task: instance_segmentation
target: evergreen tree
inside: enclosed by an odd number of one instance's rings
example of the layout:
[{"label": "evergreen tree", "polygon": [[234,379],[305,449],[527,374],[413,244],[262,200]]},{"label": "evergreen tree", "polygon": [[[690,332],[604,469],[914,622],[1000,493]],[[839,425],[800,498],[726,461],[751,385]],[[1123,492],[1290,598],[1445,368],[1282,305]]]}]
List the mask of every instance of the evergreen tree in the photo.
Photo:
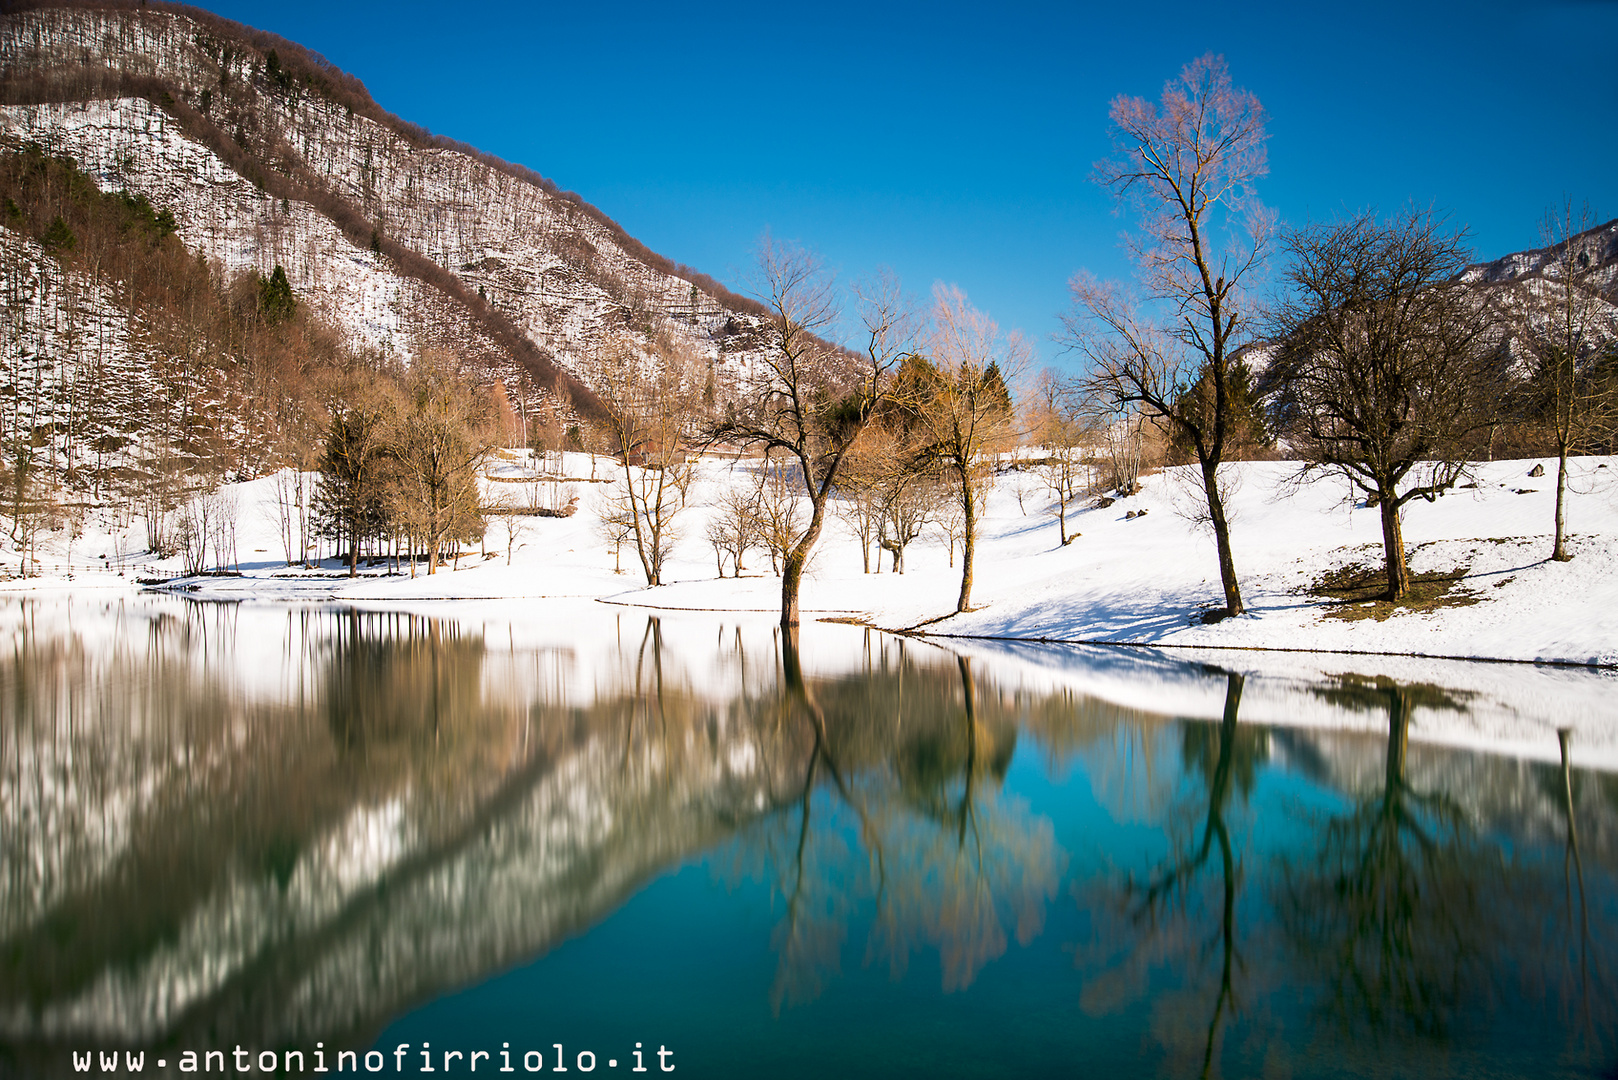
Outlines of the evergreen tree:
[{"label": "evergreen tree", "polygon": [[[1275,438],[1263,404],[1263,395],[1247,363],[1240,357],[1231,360],[1227,369],[1227,459],[1246,460],[1275,446]],[[1197,461],[1196,445],[1188,433],[1189,425],[1210,423],[1216,406],[1216,396],[1209,370],[1205,366],[1196,381],[1176,396],[1174,403],[1175,414],[1191,424],[1175,424],[1169,430],[1171,458],[1175,464],[1185,464]]]},{"label": "evergreen tree", "polygon": [[321,533],[341,543],[347,540],[350,577],[357,573],[358,554],[362,539],[380,531],[387,521],[385,472],[391,455],[386,435],[392,412],[386,401],[378,396],[360,394],[357,400],[338,403],[334,408],[318,465],[321,474],[314,500],[315,516]]},{"label": "evergreen tree", "polygon": [[76,247],[77,237],[59,214],[49,224],[42,238],[42,244],[46,251],[55,254],[71,251]]},{"label": "evergreen tree", "polygon": [[273,325],[289,319],[296,309],[296,300],[283,267],[277,263],[268,279],[260,277],[258,289],[258,304],[260,314],[267,323]]}]

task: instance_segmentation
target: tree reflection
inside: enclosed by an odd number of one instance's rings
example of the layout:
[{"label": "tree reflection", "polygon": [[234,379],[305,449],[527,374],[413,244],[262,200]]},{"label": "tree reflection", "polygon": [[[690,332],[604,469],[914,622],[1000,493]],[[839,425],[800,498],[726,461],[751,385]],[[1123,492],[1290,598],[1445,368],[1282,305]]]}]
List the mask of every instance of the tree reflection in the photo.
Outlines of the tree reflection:
[{"label": "tree reflection", "polygon": [[[1086,987],[1085,1005],[1093,1011],[1145,994],[1148,971],[1168,963],[1182,969],[1193,987],[1208,956],[1217,956],[1217,979],[1205,1029],[1190,1038],[1177,1026],[1190,1012],[1178,1002],[1161,1019],[1168,1027],[1163,1033],[1170,1048],[1197,1054],[1202,1077],[1211,1074],[1222,1028],[1237,1004],[1234,976],[1242,961],[1238,950],[1237,899],[1243,875],[1228,816],[1233,790],[1247,798],[1267,752],[1264,732],[1240,725],[1239,718],[1245,675],[1226,671],[1223,714],[1218,725],[1186,723],[1182,730],[1182,760],[1187,774],[1200,777],[1203,794],[1197,827],[1189,831],[1170,830],[1171,854],[1143,880],[1127,876],[1118,909],[1103,905],[1093,914],[1104,926],[1108,913],[1124,915],[1125,925],[1104,933],[1109,945],[1124,941],[1123,958]],[[1193,928],[1199,908],[1217,912],[1211,927],[1200,934]]]},{"label": "tree reflection", "polygon": [[1000,789],[1014,750],[1017,726],[1004,716],[984,717],[983,696],[966,658],[956,660],[953,680],[904,659],[889,668],[887,655],[861,678],[813,683],[805,678],[796,635],[786,634],[782,646],[784,703],[812,731],[811,748],[790,826],[796,838],[786,859],[767,834],[759,842],[786,904],[777,932],[778,967],[771,1005],[806,1001],[821,992],[826,974],[837,971],[851,923],[870,918],[864,960],[883,963],[900,979],[917,951],[937,950],[945,991],[964,989],[1008,946],[1008,923],[1022,944],[1032,941],[1043,925],[1044,907],[1055,892],[1064,861],[1049,821],[1033,817]]},{"label": "tree reflection", "polygon": [[1346,1034],[1406,1030],[1430,1036],[1443,1036],[1466,999],[1483,1004],[1493,996],[1496,974],[1491,960],[1499,944],[1518,932],[1502,896],[1515,882],[1498,849],[1481,845],[1459,804],[1443,792],[1418,792],[1406,778],[1410,722],[1415,707],[1458,709],[1461,703],[1435,687],[1347,679],[1322,695],[1348,703],[1378,703],[1387,711],[1388,727],[1380,789],[1356,797],[1348,811],[1327,817],[1313,860],[1284,855],[1279,860],[1276,909],[1284,934],[1303,960],[1322,974],[1329,989],[1326,1009]]},{"label": "tree reflection", "polygon": [[1569,934],[1574,940],[1577,973],[1572,978],[1575,983],[1580,1023],[1588,1036],[1600,1038],[1592,1000],[1611,1000],[1612,989],[1606,986],[1599,960],[1600,946],[1592,933],[1583,853],[1581,849],[1575,791],[1575,778],[1571,765],[1572,730],[1563,728],[1558,731],[1560,766],[1556,795],[1564,827],[1563,885],[1566,921]]},{"label": "tree reflection", "polygon": [[[665,869],[726,854],[773,886],[776,1009],[820,995],[848,957],[898,978],[936,959],[943,990],[974,988],[1016,940],[1059,948],[1072,939],[1043,928],[1066,863],[1052,824],[1015,797],[1031,748],[1043,757],[1065,825],[1113,819],[1093,840],[1098,859],[1132,858],[1142,825],[1164,826],[1169,844],[1130,878],[1096,872],[1107,903],[1061,915],[1092,920],[1110,951],[1083,991],[1087,1012],[1139,1001],[1153,1028],[1122,1015],[1102,1041],[1160,1039],[1177,1074],[1228,1066],[1261,1042],[1283,1069],[1286,1047],[1321,1036],[1269,1039],[1311,1008],[1321,985],[1351,1033],[1367,1027],[1366,994],[1384,1003],[1383,1028],[1404,1027],[1405,996],[1453,1018],[1469,1004],[1504,1029],[1561,1031],[1582,1008],[1598,1055],[1612,1042],[1614,784],[1591,772],[1535,766],[1492,755],[1406,747],[1412,709],[1447,706],[1429,689],[1347,681],[1329,689],[1335,700],[1389,713],[1389,738],[1368,748],[1351,733],[1265,730],[1237,721],[1270,688],[1220,670],[1225,712],[1217,723],[1176,722],[1068,690],[1008,691],[977,662],[916,642],[867,634],[865,658],[827,676],[809,667],[798,640],[724,630],[698,646],[681,621],[617,614],[622,636],[590,654],[586,634],[496,648],[475,628],[400,613],[204,608],[165,598],[117,628],[115,649],[93,650],[65,620],[22,626],[0,678],[0,1056],[57,1064],[67,1042],[365,1046],[399,1009],[531,959],[590,928]],[[1292,773],[1254,794],[1272,739]],[[1482,968],[1521,980],[1512,1010],[1495,1000]],[[1328,1047],[1354,1066],[1362,1039]],[[1404,1038],[1392,1050],[1401,1062],[1428,1040]],[[1258,843],[1287,847],[1286,857],[1255,856]],[[1268,878],[1261,893],[1242,886],[1255,868]]]}]

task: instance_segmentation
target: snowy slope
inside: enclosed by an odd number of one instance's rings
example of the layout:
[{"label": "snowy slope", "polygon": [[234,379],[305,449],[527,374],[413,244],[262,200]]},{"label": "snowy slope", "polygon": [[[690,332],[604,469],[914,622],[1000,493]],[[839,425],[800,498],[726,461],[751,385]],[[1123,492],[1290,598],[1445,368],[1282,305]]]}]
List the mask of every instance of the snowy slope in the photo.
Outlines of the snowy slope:
[{"label": "snowy slope", "polygon": [[[169,93],[245,151],[258,176],[244,176],[185,130],[172,100],[167,109],[141,97],[92,91],[39,90],[40,103],[0,106],[0,140],[37,143],[77,159],[105,190],[129,190],[174,213],[186,243],[230,271],[285,266],[294,287],[364,344],[411,354],[422,344],[451,345],[507,371],[510,386],[521,361],[491,335],[491,311],[564,369],[589,379],[594,346],[608,329],[666,333],[724,369],[744,369],[757,317],[701,287],[648,263],[595,212],[544,187],[530,174],[405,135],[403,123],[386,124],[311,91],[279,87],[265,74],[266,50],[252,44],[244,27],[236,39],[174,13],[57,9],[9,15],[0,21],[0,76],[16,81],[119,76],[157,78]],[[451,296],[404,262],[371,251],[371,231],[459,280],[463,296]],[[276,185],[296,181],[322,202],[275,196]],[[335,206],[349,216],[346,227],[329,216]]]}]

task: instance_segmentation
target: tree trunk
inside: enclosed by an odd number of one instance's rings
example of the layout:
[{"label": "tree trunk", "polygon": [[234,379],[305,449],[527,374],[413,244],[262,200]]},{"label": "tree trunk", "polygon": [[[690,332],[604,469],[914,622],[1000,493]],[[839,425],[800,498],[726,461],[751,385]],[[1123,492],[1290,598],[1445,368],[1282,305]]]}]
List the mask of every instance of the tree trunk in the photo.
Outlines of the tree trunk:
[{"label": "tree trunk", "polygon": [[1381,515],[1387,582],[1387,600],[1396,602],[1404,598],[1408,592],[1410,583],[1396,493],[1389,488],[1379,487],[1379,507]]},{"label": "tree trunk", "polygon": [[1218,462],[1203,460],[1202,465],[1203,480],[1215,539],[1227,616],[1237,616],[1245,611],[1235,568],[1227,518],[1217,483]]},{"label": "tree trunk", "polygon": [[[642,565],[648,586],[655,586],[661,584],[658,580],[658,571],[649,557],[647,541],[643,533],[641,503],[637,501],[634,490],[626,479],[633,534],[637,555]],[[628,468],[626,464],[625,470],[627,478]]]},{"label": "tree trunk", "polygon": [[830,490],[829,480],[822,487],[818,498],[812,498],[811,520],[802,537],[784,556],[782,572],[782,613],[781,624],[783,628],[794,629],[800,624],[799,592],[803,573],[809,556],[823,528],[825,502]]},{"label": "tree trunk", "polygon": [[1556,486],[1554,536],[1553,552],[1551,557],[1553,561],[1569,561],[1573,557],[1566,551],[1565,536],[1565,501],[1567,478],[1568,447],[1566,442],[1559,440],[1559,450]]},{"label": "tree trunk", "polygon": [[351,546],[349,562],[349,577],[353,578],[357,577],[357,567],[359,548],[359,531],[356,527],[352,532],[351,537]]},{"label": "tree trunk", "polygon": [[973,579],[976,523],[975,514],[975,494],[965,469],[961,472],[963,505],[962,578],[956,613],[962,613],[968,610]]},{"label": "tree trunk", "polygon": [[799,590],[806,557],[800,555],[801,544],[790,552],[784,562],[782,573],[782,603],[781,626],[790,630],[796,630],[800,622]]}]

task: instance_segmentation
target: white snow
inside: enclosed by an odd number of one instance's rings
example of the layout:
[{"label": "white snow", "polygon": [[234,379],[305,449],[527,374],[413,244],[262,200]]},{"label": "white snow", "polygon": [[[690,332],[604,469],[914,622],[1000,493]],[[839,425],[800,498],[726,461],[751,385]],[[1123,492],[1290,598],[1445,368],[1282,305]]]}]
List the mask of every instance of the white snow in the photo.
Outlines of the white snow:
[{"label": "white snow", "polygon": [[[1546,460],[1546,476],[1530,479],[1534,459],[1479,464],[1473,486],[1405,508],[1404,528],[1413,571],[1468,567],[1455,592],[1477,603],[1425,612],[1401,611],[1382,621],[1333,619],[1334,604],[1303,592],[1320,573],[1349,562],[1381,566],[1378,511],[1348,504],[1339,481],[1292,486],[1293,462],[1243,463],[1229,467],[1239,480],[1231,502],[1234,554],[1249,613],[1206,626],[1197,617],[1222,602],[1213,540],[1179,513],[1196,500],[1185,468],[1145,477],[1141,493],[1103,508],[1070,509],[1067,526],[1083,535],[1062,549],[1044,495],[1014,496],[1022,474],[1002,474],[991,493],[978,547],[971,612],[950,616],[959,586],[959,551],[952,569],[941,532],[925,533],[907,553],[907,574],[863,573],[856,539],[839,518],[830,519],[803,587],[804,610],[814,617],[844,616],[882,628],[948,635],[1185,646],[1355,652],[1618,665],[1618,458],[1574,458],[1567,511],[1573,560],[1549,563],[1555,462]],[[623,547],[620,574],[598,521],[611,483],[541,481],[541,501],[561,505],[577,495],[579,512],[568,518],[524,517],[508,565],[504,527],[491,525],[484,554],[474,550],[436,574],[389,574],[373,566],[353,580],[331,559],[314,571],[289,570],[278,533],[273,477],[235,486],[240,575],[191,579],[175,585],[205,597],[363,601],[572,598],[669,610],[778,612],[781,588],[763,553],[751,554],[743,577],[719,579],[702,528],[720,486],[744,480],[748,464],[705,460],[661,587],[647,588],[631,544]],[[5,590],[134,586],[132,578],[178,576],[179,560],[127,555],[143,547],[142,527],[105,518],[84,522],[68,565],[66,528],[45,536],[41,576],[17,580],[18,554],[0,549]],[[574,478],[592,475],[588,457],[570,453],[563,473]],[[593,465],[597,477],[616,477],[619,466],[602,457]],[[506,460],[490,472],[510,474],[524,467]]]},{"label": "white snow", "polygon": [[[1213,541],[1180,513],[1196,500],[1183,468],[1147,476],[1141,493],[1104,508],[1073,509],[1068,524],[1083,535],[1063,549],[1046,499],[1019,473],[1002,474],[990,494],[979,547],[972,611],[951,616],[960,580],[941,535],[926,535],[907,552],[907,574],[864,574],[854,536],[839,519],[830,520],[802,590],[806,619],[831,618],[954,638],[949,644],[1015,666],[1032,685],[1055,682],[1126,704],[1185,715],[1219,715],[1218,686],[1211,680],[1142,679],[1138,662],[1108,667],[1059,648],[1006,650],[964,638],[1123,643],[1158,647],[1147,656],[1195,659],[1264,676],[1248,693],[1243,717],[1289,723],[1354,724],[1353,717],[1300,689],[1324,677],[1359,673],[1467,687],[1476,695],[1468,724],[1433,737],[1553,758],[1556,726],[1606,731],[1618,642],[1618,458],[1575,458],[1567,510],[1573,560],[1549,563],[1555,461],[1536,479],[1532,459],[1479,464],[1470,487],[1406,508],[1404,528],[1414,570],[1467,567],[1454,592],[1477,602],[1427,611],[1400,611],[1381,621],[1335,619],[1335,605],[1303,591],[1323,571],[1351,562],[1381,565],[1378,511],[1348,504],[1340,482],[1288,485],[1297,467],[1285,462],[1236,464],[1232,509],[1235,556],[1249,613],[1206,626],[1197,617],[1221,599]],[[542,482],[546,504],[578,497],[579,512],[568,518],[525,518],[508,566],[503,527],[491,527],[486,556],[474,550],[437,574],[389,575],[377,566],[352,579],[331,559],[312,571],[288,570],[279,538],[272,477],[237,486],[240,575],[182,579],[172,585],[200,598],[337,602],[367,607],[428,609],[498,629],[517,648],[548,649],[569,672],[567,693],[581,693],[608,673],[588,670],[599,652],[574,636],[603,624],[601,604],[658,610],[677,623],[683,613],[727,612],[765,626],[779,609],[779,584],[762,552],[751,555],[744,577],[719,579],[702,529],[719,487],[744,480],[749,465],[705,460],[661,587],[646,588],[632,546],[623,549],[621,574],[598,524],[608,483]],[[6,591],[135,589],[134,578],[178,575],[178,561],[122,557],[141,547],[141,526],[117,530],[111,517],[85,522],[68,566],[65,530],[47,536],[41,576],[0,583]],[[297,649],[269,645],[252,678],[266,686],[296,680]],[[1580,761],[1618,766],[1618,732],[1580,738]],[[585,455],[568,455],[561,475],[588,478],[593,465]],[[1540,664],[1446,665],[1433,657],[1536,662]],[[1544,662],[1601,666],[1600,676],[1566,674]],[[530,466],[507,458],[490,469],[509,478]],[[617,464],[598,458],[596,476],[615,477]],[[4,550],[0,566],[16,571],[17,555]],[[735,675],[714,671],[715,686]]]}]

